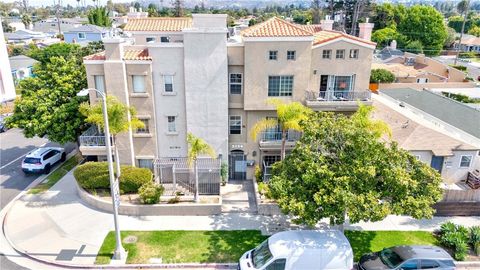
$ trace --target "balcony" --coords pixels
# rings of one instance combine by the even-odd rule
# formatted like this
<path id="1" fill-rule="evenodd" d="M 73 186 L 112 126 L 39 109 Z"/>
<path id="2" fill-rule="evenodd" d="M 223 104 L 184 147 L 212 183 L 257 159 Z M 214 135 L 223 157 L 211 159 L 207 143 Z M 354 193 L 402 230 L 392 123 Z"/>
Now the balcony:
<path id="1" fill-rule="evenodd" d="M 92 126 L 84 132 L 79 138 L 80 145 L 79 149 L 84 156 L 97 155 L 106 155 L 106 147 L 105 138 L 104 134 L 100 132 L 96 126 Z"/>
<path id="2" fill-rule="evenodd" d="M 358 102 L 361 102 L 366 105 L 370 105 L 372 104 L 370 91 L 306 91 L 306 105 L 311 108 L 317 111 L 350 111 L 355 112 L 358 108 Z"/>
<path id="3" fill-rule="evenodd" d="M 260 139 L 259 141 L 260 149 L 264 150 L 269 149 L 278 149 L 278 151 L 281 147 L 282 136 L 282 132 L 280 131 L 274 130 L 276 131 L 265 131 L 260 134 Z M 296 131 L 292 130 L 287 131 L 286 145 L 286 149 L 290 149 L 293 148 L 297 140 L 299 140 L 301 136 L 301 132 Z"/>

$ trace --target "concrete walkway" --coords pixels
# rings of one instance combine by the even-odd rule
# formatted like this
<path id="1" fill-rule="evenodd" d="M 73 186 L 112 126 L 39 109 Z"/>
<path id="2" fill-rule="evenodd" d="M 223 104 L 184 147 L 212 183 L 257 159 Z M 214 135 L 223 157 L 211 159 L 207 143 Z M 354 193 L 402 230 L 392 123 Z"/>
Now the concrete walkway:
<path id="1" fill-rule="evenodd" d="M 9 212 L 4 227 L 6 235 L 16 248 L 38 258 L 53 262 L 84 265 L 94 263 L 96 255 L 107 233 L 113 229 L 113 215 L 93 209 L 82 203 L 76 192 L 72 173 L 68 173 L 65 177 L 48 191 L 40 195 L 25 195 L 15 202 Z M 291 224 L 285 216 L 273 217 L 268 217 L 256 215 L 252 213 L 225 213 L 220 215 L 208 216 L 120 216 L 120 224 L 121 230 L 222 230 L 259 229 L 266 234 L 299 227 Z M 408 217 L 390 216 L 381 222 L 352 224 L 345 228 L 363 230 L 423 230 L 430 231 L 438 228 L 441 223 L 449 220 L 467 226 L 480 225 L 480 217 L 440 217 L 429 220 L 415 220 Z M 325 222 L 318 227 L 326 226 Z"/>
<path id="2" fill-rule="evenodd" d="M 222 205 L 222 213 L 257 213 L 253 184 L 252 180 L 230 180 L 226 185 L 221 187 Z"/>

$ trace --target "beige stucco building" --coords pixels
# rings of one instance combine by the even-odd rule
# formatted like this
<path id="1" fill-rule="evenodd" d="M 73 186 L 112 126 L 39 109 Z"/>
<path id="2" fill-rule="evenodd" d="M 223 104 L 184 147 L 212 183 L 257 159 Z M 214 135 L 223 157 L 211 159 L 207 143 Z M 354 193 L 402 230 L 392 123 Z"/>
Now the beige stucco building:
<path id="1" fill-rule="evenodd" d="M 250 136 L 250 130 L 257 121 L 266 117 L 275 117 L 274 108 L 265 102 L 270 98 L 278 98 L 286 102 L 298 101 L 318 111 L 333 111 L 352 113 L 358 108 L 358 100 L 371 104 L 368 88 L 373 52 L 376 45 L 369 40 L 372 24 L 360 24 L 360 38 L 331 30 L 332 21 L 326 20 L 320 25 L 296 25 L 278 18 L 273 18 L 242 31 L 240 35 L 227 36 L 226 20 L 227 16 L 222 14 L 194 14 L 192 18 L 142 18 L 129 20 L 124 30 L 132 34 L 132 39 L 114 39 L 105 41 L 105 52 L 89 56 L 84 59 L 88 78 L 88 85 L 116 96 L 123 102 L 136 108 L 139 118 L 147 124 L 144 129 L 131 131 L 120 136 L 118 147 L 122 157 L 122 162 L 139 166 L 151 166 L 153 160 L 160 157 L 185 157 L 187 153 L 186 133 L 190 132 L 206 140 L 229 165 L 231 179 L 253 178 L 254 165 L 268 165 L 279 159 L 281 133 L 275 129 L 264 132 L 255 142 Z M 80 150 L 87 156 L 104 156 L 101 136 L 93 128 L 80 138 Z M 287 147 L 291 148 L 299 137 L 298 133 L 289 131 Z M 90 96 L 93 103 L 97 98 L 93 92 Z"/>

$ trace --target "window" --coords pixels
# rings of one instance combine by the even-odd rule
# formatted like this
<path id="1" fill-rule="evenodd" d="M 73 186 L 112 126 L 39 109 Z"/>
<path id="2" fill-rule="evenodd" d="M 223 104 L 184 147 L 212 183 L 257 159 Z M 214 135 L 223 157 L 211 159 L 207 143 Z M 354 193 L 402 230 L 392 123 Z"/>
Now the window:
<path id="1" fill-rule="evenodd" d="M 269 51 L 269 60 L 277 60 L 277 57 L 278 51 Z"/>
<path id="2" fill-rule="evenodd" d="M 358 59 L 359 50 L 357 49 L 351 49 L 350 52 L 350 58 L 354 59 Z"/>
<path id="3" fill-rule="evenodd" d="M 147 134 L 149 133 L 149 120 L 147 119 L 139 119 L 144 125 L 144 127 L 142 128 L 138 128 L 136 131 L 136 133 Z"/>
<path id="4" fill-rule="evenodd" d="M 421 269 L 430 269 L 439 268 L 440 266 L 440 265 L 437 261 L 433 260 L 421 260 Z"/>
<path id="5" fill-rule="evenodd" d="M 85 33 L 78 33 L 78 38 L 81 39 L 86 39 L 86 37 Z"/>
<path id="6" fill-rule="evenodd" d="M 161 38 L 161 43 L 169 43 L 170 42 L 170 38 L 168 37 L 164 37 L 166 36 L 162 37 Z"/>
<path id="7" fill-rule="evenodd" d="M 242 123 L 241 116 L 230 116 L 229 119 L 229 134 L 241 134 Z"/>
<path id="8" fill-rule="evenodd" d="M 472 156 L 470 155 L 463 155 L 462 157 L 461 155 L 460 167 L 462 168 L 466 168 L 470 167 L 472 159 Z"/>
<path id="9" fill-rule="evenodd" d="M 230 74 L 229 82 L 230 88 L 230 94 L 241 94 L 242 92 L 242 74 Z"/>
<path id="10" fill-rule="evenodd" d="M 163 76 L 164 80 L 164 91 L 167 92 L 173 92 L 173 76 L 171 75 L 165 75 Z"/>
<path id="11" fill-rule="evenodd" d="M 336 92 L 339 91 L 349 91 L 352 87 L 352 80 L 353 82 L 352 76 L 335 76 L 335 83 L 334 88 Z"/>
<path id="12" fill-rule="evenodd" d="M 145 85 L 145 76 L 141 75 L 134 75 L 132 76 L 133 86 L 133 92 L 136 93 L 144 93 L 146 92 Z"/>
<path id="13" fill-rule="evenodd" d="M 325 59 L 331 59 L 331 50 L 323 50 L 322 53 L 322 58 Z"/>
<path id="14" fill-rule="evenodd" d="M 295 60 L 296 58 L 296 51 L 287 51 L 287 60 Z"/>
<path id="15" fill-rule="evenodd" d="M 43 160 L 47 160 L 51 158 L 55 153 L 54 151 L 50 151 L 43 156 Z"/>
<path id="16" fill-rule="evenodd" d="M 176 132 L 176 117 L 174 116 L 169 116 L 167 117 L 168 123 L 168 132 L 172 132 L 172 133 Z"/>
<path id="17" fill-rule="evenodd" d="M 419 160 L 421 159 L 420 155 L 415 155 L 415 157 L 418 161 Z"/>
<path id="18" fill-rule="evenodd" d="M 149 43 L 154 43 L 156 39 L 154 38 L 156 37 L 146 37 L 146 42 Z"/>
<path id="19" fill-rule="evenodd" d="M 292 96 L 293 82 L 293 76 L 269 76 L 268 87 L 268 96 Z"/>
<path id="20" fill-rule="evenodd" d="M 346 50 L 336 50 L 336 59 L 344 59 L 345 51 Z"/>
<path id="21" fill-rule="evenodd" d="M 269 248 L 268 239 L 263 242 L 253 250 L 251 255 L 252 257 L 252 261 L 254 268 L 259 269 L 261 268 L 273 257 Z"/>
<path id="22" fill-rule="evenodd" d="M 138 167 L 141 168 L 147 168 L 151 170 L 153 170 L 153 160 L 151 159 L 137 159 L 138 161 Z"/>
<path id="23" fill-rule="evenodd" d="M 283 270 L 285 269 L 286 259 L 278 259 L 274 261 L 269 265 L 264 269 L 266 270 Z"/>
<path id="24" fill-rule="evenodd" d="M 272 165 L 276 162 L 280 161 L 281 160 L 281 156 L 264 156 L 263 161 L 264 159 L 264 163 L 266 166 L 270 166 Z"/>
<path id="25" fill-rule="evenodd" d="M 418 267 L 418 260 L 410 260 L 406 262 L 401 265 L 400 269 L 406 270 L 410 270 L 417 269 Z"/>
<path id="26" fill-rule="evenodd" d="M 94 78 L 95 88 L 99 91 L 103 93 L 105 93 L 105 89 L 104 76 L 102 75 L 94 75 Z M 97 91 L 96 93 L 96 96 L 97 98 L 101 96 L 100 95 Z"/>

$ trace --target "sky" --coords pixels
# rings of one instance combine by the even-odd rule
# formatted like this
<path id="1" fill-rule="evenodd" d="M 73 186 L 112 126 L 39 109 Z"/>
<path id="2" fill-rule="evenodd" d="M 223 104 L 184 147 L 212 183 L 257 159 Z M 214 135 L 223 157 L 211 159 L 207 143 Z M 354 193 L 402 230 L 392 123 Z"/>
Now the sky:
<path id="1" fill-rule="evenodd" d="M 53 3 L 58 1 L 50 0 L 29 0 L 29 5 L 36 6 L 42 6 L 42 5 L 46 6 L 53 5 Z M 77 1 L 75 0 L 62 0 L 62 5 L 66 5 L 69 4 L 73 6 L 77 6 Z M 132 2 L 132 0 L 112 0 L 114 4 L 115 3 Z M 11 3 L 19 0 L 0 0 L 1 1 L 7 3 Z M 93 5 L 93 1 L 91 0 L 85 0 L 87 4 Z M 102 5 L 106 4 L 107 0 L 100 0 L 100 4 Z"/>

